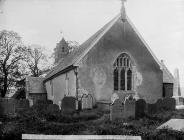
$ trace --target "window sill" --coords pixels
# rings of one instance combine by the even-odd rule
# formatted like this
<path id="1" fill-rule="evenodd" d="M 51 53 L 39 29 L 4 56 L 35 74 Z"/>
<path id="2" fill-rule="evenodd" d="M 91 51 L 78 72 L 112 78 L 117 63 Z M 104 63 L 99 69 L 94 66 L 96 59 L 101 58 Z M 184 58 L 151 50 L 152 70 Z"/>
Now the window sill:
<path id="1" fill-rule="evenodd" d="M 131 90 L 126 91 L 122 90 L 115 90 L 113 91 L 117 93 L 128 94 L 135 94 L 135 91 Z"/>

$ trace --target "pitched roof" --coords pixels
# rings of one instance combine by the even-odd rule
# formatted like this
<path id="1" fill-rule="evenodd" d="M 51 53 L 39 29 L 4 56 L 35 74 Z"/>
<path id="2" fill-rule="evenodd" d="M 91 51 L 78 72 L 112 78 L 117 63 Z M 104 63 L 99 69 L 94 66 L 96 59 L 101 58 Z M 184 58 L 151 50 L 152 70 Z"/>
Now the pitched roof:
<path id="1" fill-rule="evenodd" d="M 46 82 L 48 80 L 54 78 L 59 72 L 59 74 L 63 73 L 68 70 L 66 69 L 71 69 L 75 66 L 77 66 L 80 61 L 95 45 L 115 23 L 119 20 L 121 20 L 121 15 L 119 14 L 109 22 L 93 35 L 86 41 L 77 49 L 67 56 L 66 57 L 66 58 L 50 71 L 46 76 L 44 81 Z M 149 47 L 147 43 L 144 40 L 140 34 L 136 29 L 134 25 L 132 23 L 128 17 L 127 16 L 127 21 L 133 29 L 138 36 L 140 40 L 144 43 L 144 45 L 148 50 L 154 59 L 161 68 L 162 68 L 162 64 L 160 62 Z M 168 74 L 166 75 L 165 76 L 165 80 L 166 78 Z M 164 70 L 166 71 L 165 68 Z M 168 73 L 167 71 L 166 73 Z M 165 81 L 167 81 L 166 79 Z"/>
<path id="2" fill-rule="evenodd" d="M 74 64 L 76 64 L 81 57 L 82 59 L 82 57 L 85 53 L 91 49 L 94 44 L 94 42 L 98 41 L 103 35 L 104 33 L 112 27 L 113 23 L 119 19 L 120 15 L 119 15 L 114 18 L 108 23 L 104 26 L 98 31 L 82 44 L 81 44 L 79 48 L 72 52 L 67 56 L 66 57 L 65 59 L 56 66 L 46 75 L 45 80 L 46 81 L 50 79 L 52 79 L 52 77 L 58 73 L 65 70 L 66 69 L 70 66 L 74 66 Z"/>

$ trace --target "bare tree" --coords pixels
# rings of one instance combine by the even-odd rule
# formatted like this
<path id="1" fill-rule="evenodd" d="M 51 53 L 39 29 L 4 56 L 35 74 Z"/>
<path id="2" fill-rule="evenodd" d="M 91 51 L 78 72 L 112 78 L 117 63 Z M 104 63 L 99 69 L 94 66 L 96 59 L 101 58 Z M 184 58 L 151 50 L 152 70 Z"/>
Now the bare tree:
<path id="1" fill-rule="evenodd" d="M 21 41 L 21 38 L 16 32 L 3 30 L 4 31 L 0 31 L 0 69 L 1 89 L 1 97 L 5 97 L 6 94 L 9 87 L 11 87 L 15 82 L 17 74 L 19 74 L 19 63 L 24 57 L 24 53 L 23 55 L 24 49 L 24 48 Z"/>
<path id="2" fill-rule="evenodd" d="M 77 41 L 67 41 L 69 48 L 69 50 L 70 54 L 73 50 L 74 51 L 79 48 L 80 45 L 79 44 Z"/>
<path id="3" fill-rule="evenodd" d="M 49 70 L 49 66 L 46 64 L 47 60 L 47 58 L 43 51 L 43 50 L 40 45 L 32 45 L 28 47 L 27 47 L 25 55 L 25 59 L 26 65 L 27 65 L 30 72 L 32 76 L 37 77 L 38 77 Z"/>

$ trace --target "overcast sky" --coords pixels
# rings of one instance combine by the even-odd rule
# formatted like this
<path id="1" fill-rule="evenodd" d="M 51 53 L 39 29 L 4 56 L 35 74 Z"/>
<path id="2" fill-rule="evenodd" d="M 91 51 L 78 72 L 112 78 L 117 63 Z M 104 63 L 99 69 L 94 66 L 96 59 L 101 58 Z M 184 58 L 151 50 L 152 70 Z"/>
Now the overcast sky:
<path id="1" fill-rule="evenodd" d="M 67 40 L 75 40 L 81 44 L 83 42 L 99 29 L 110 20 L 119 13 L 121 5 L 120 0 L 0 0 L 0 30 L 4 29 L 11 30 L 18 32 L 26 44 L 39 44 L 45 47 L 50 53 L 62 36 L 61 31 L 63 35 Z M 172 73 L 177 66 L 180 71 L 180 77 L 181 83 L 184 87 L 184 15 L 184 0 L 127 0 L 126 5 L 125 3 L 127 14 L 129 17 L 155 54 L 159 59 L 163 59 L 169 69 Z"/>

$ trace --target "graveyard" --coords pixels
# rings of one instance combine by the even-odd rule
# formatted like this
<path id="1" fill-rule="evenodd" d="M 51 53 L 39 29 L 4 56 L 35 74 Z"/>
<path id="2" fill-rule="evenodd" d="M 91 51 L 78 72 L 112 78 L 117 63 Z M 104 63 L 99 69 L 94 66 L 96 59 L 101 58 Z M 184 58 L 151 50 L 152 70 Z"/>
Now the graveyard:
<path id="1" fill-rule="evenodd" d="M 135 136 L 139 139 L 144 140 L 184 140 L 184 97 L 180 87 L 179 72 L 177 68 L 174 75 L 170 72 L 162 58 L 158 59 L 152 50 L 156 46 L 160 46 L 161 42 L 152 47 L 146 37 L 142 36 L 137 27 L 133 23 L 126 13 L 125 6 L 125 0 L 121 0 L 121 8 L 119 13 L 100 28 L 98 30 L 94 29 L 90 26 L 86 28 L 81 28 L 84 30 L 94 30 L 93 34 L 80 45 L 74 41 L 66 40 L 62 34 L 62 39 L 57 43 L 53 41 L 56 45 L 50 58 L 53 62 L 46 68 L 38 70 L 38 63 L 41 58 L 45 59 L 43 65 L 49 65 L 49 61 L 44 56 L 41 51 L 35 49 L 31 51 L 30 46 L 23 48 L 24 44 L 21 49 L 17 46 L 18 49 L 14 53 L 21 56 L 20 60 L 25 61 L 19 64 L 18 60 L 14 59 L 9 56 L 12 49 L 5 48 L 8 44 L 6 35 L 9 31 L 2 31 L 0 35 L 0 39 L 5 39 L 0 43 L 4 45 L 4 50 L 1 56 L 5 57 L 3 53 L 9 50 L 5 59 L 0 60 L 0 64 L 4 67 L 0 72 L 0 79 L 4 80 L 0 84 L 3 88 L 0 91 L 1 96 L 0 101 L 0 140 L 18 140 L 22 139 L 27 140 L 32 138 L 23 138 L 23 136 L 30 135 L 44 135 L 47 140 L 47 135 L 53 136 L 78 135 L 96 135 L 109 135 L 124 136 L 127 140 L 126 136 Z M 14 79 L 9 78 L 12 70 L 12 77 L 14 74 L 17 81 L 13 86 L 22 91 L 15 94 L 4 96 L 11 91 L 8 86 Z M 72 33 L 76 33 L 77 26 L 72 24 L 73 29 Z M 31 55 L 34 59 L 35 64 L 30 65 Z M 48 29 L 47 35 L 55 36 Z M 165 39 L 163 34 L 160 38 L 164 41 L 170 39 Z M 11 58 L 11 64 L 6 63 L 9 58 Z M 21 43 L 21 37 L 17 36 L 19 43 Z M 23 67 L 20 71 L 18 71 L 19 65 Z M 86 20 L 91 14 L 86 14 Z M 82 37 L 79 31 L 77 35 Z M 24 74 L 28 66 L 28 72 Z M 36 136 L 34 140 L 40 139 Z M 11 66 L 17 63 L 16 67 Z M 96 24 L 98 18 L 94 20 Z M 143 22 L 143 27 L 147 24 Z M 46 42 L 46 38 L 41 41 Z M 32 51 L 36 53 L 34 57 Z M 10 71 L 9 76 L 6 71 Z M 15 36 L 17 33 L 11 33 Z M 79 22 L 83 26 L 83 22 Z M 157 28 L 155 32 L 160 30 Z M 154 39 L 154 35 L 150 40 Z M 51 51 L 50 47 L 47 51 Z M 72 42 L 75 43 L 72 47 Z M 50 19 L 48 20 L 54 22 Z"/>
<path id="2" fill-rule="evenodd" d="M 162 139 L 166 138 L 173 139 L 184 139 L 184 132 L 170 128 L 164 127 L 161 129 L 156 129 L 161 125 L 171 119 L 184 119 L 184 109 L 176 110 L 172 105 L 172 99 L 160 100 L 154 104 L 148 104 L 142 99 L 135 101 L 132 99 L 128 100 L 122 105 L 119 99 L 115 100 L 113 105 L 111 105 L 109 111 L 100 110 L 97 106 L 92 109 L 86 109 L 78 111 L 74 110 L 71 110 L 72 106 L 73 105 L 67 106 L 64 110 L 60 110 L 58 106 L 49 101 L 40 100 L 33 105 L 32 107 L 20 110 L 17 111 L 15 115 L 1 116 L 0 120 L 2 123 L 0 126 L 1 139 L 21 139 L 22 134 L 34 134 L 57 135 L 124 135 L 141 136 L 142 139 Z M 171 106 L 166 106 L 169 102 Z"/>

